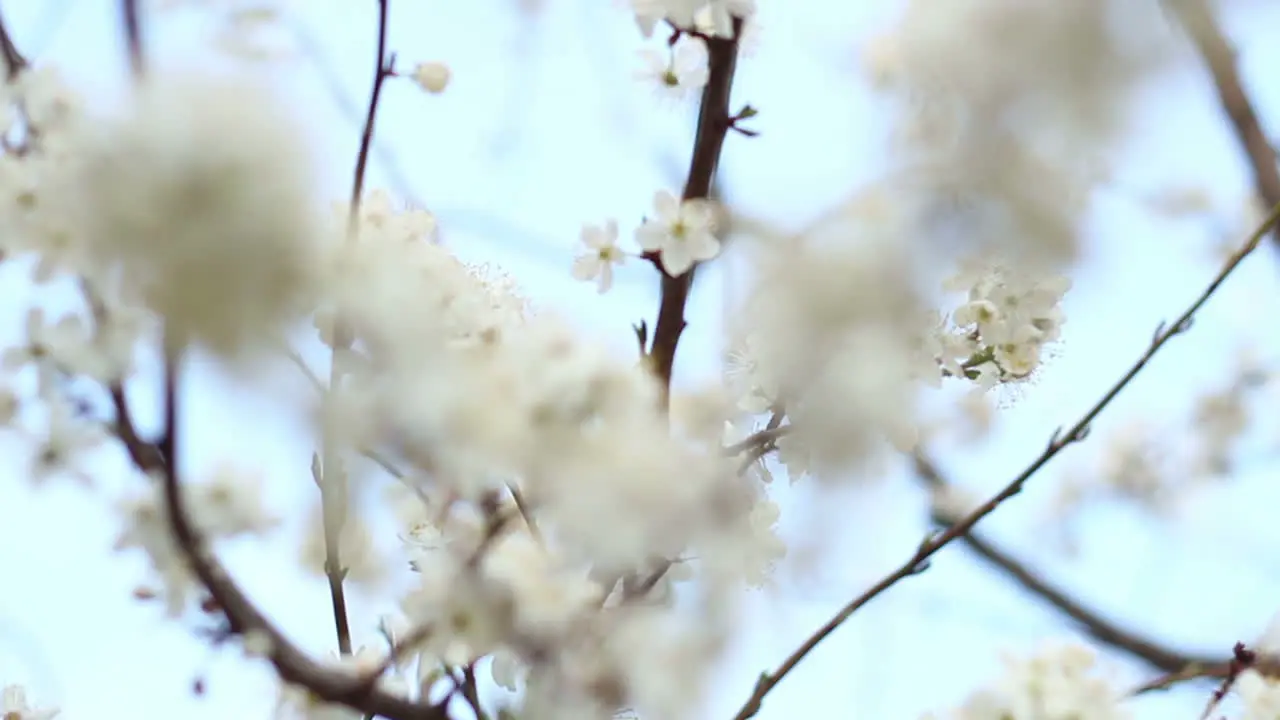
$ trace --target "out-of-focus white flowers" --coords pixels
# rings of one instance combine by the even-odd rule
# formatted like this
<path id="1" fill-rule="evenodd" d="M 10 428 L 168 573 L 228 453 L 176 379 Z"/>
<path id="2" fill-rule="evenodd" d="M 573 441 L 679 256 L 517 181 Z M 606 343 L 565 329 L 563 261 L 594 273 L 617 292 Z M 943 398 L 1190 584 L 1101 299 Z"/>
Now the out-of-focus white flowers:
<path id="1" fill-rule="evenodd" d="M 345 571 L 345 581 L 368 590 L 379 589 L 388 578 L 390 571 L 387 554 L 377 544 L 365 519 L 356 513 L 349 513 L 344 519 L 338 541 L 338 556 Z M 302 537 L 300 556 L 303 567 L 313 573 L 320 574 L 325 572 L 326 551 L 323 522 L 323 508 L 317 503 L 308 514 Z"/>
<path id="2" fill-rule="evenodd" d="M 630 0 L 631 11 L 642 34 L 646 37 L 652 36 L 658 24 L 664 20 L 682 29 L 695 28 L 728 38 L 731 31 L 731 22 L 734 17 L 750 20 L 756 13 L 756 0 Z"/>
<path id="3" fill-rule="evenodd" d="M 672 48 L 661 51 L 646 47 L 639 52 L 643 67 L 637 73 L 637 78 L 652 85 L 661 98 L 672 101 L 684 100 L 707 83 L 709 76 L 707 47 L 700 39 L 682 37 Z"/>
<path id="4" fill-rule="evenodd" d="M 609 219 L 603 226 L 588 225 L 583 227 L 580 238 L 586 250 L 575 259 L 572 268 L 572 274 L 575 279 L 582 281 L 596 280 L 599 293 L 606 293 L 612 285 L 614 266 L 624 264 L 627 255 L 617 247 L 618 227 L 616 220 Z"/>
<path id="5" fill-rule="evenodd" d="M 231 538 L 248 535 L 262 536 L 275 529 L 280 520 L 265 507 L 263 492 L 264 478 L 222 465 L 205 479 L 184 483 L 184 499 L 194 527 L 210 540 Z M 116 550 L 138 548 L 144 551 L 164 587 L 164 598 L 168 613 L 175 617 L 181 614 L 197 584 L 174 538 L 160 482 L 152 477 L 154 484 L 151 488 L 124 498 L 119 506 L 125 525 L 116 542 Z"/>
<path id="6" fill-rule="evenodd" d="M 654 215 L 646 219 L 635 235 L 636 243 L 646 252 L 659 253 L 663 268 L 669 275 L 678 276 L 688 271 L 695 263 L 710 260 L 717 256 L 720 250 L 720 243 L 714 234 L 717 227 L 714 209 L 708 201 L 695 199 L 682 201 L 669 191 L 658 191 L 654 197 Z"/>
<path id="7" fill-rule="evenodd" d="M 905 131 L 897 137 L 901 175 L 900 202 L 918 205 L 923 238 L 934 238 L 937 251 L 992 251 L 1021 263 L 1032 259 L 1056 265 L 1075 260 L 1080 246 L 1078 228 L 1093 191 L 1109 179 L 1103 159 L 1126 130 L 1129 107 L 1139 87 L 1162 68 L 1174 49 L 1157 7 L 1112 0 L 1084 0 L 1067 4 L 1013 0 L 911 0 L 891 31 L 864 48 L 864 61 L 875 85 L 897 102 Z"/>
<path id="8" fill-rule="evenodd" d="M 159 76 L 143 85 L 118 117 L 104 119 L 94 132 L 85 134 L 69 182 L 78 201 L 75 226 L 101 273 L 117 267 L 129 285 L 139 288 L 144 303 L 163 318 L 175 336 L 197 340 L 226 357 L 242 357 L 282 331 L 284 324 L 304 311 L 316 292 L 316 226 L 308 153 L 279 98 L 251 84 L 187 75 L 180 78 Z"/>
<path id="9" fill-rule="evenodd" d="M 1091 720 L 1124 720 L 1132 714 L 1123 704 L 1124 694 L 1097 665 L 1095 654 L 1089 648 L 1074 644 L 1061 644 L 1027 658 L 1006 657 L 1006 673 L 996 681 L 974 693 L 958 708 L 944 715 L 926 714 L 921 720 L 1069 720 L 1087 718 Z"/>
<path id="10" fill-rule="evenodd" d="M 419 63 L 414 66 L 411 76 L 412 80 L 423 90 L 431 94 L 440 94 L 447 88 L 452 76 L 449 66 L 441 62 L 434 61 Z"/>
<path id="11" fill-rule="evenodd" d="M 1239 697 L 1244 707 L 1244 712 L 1238 716 L 1238 720 L 1270 720 L 1280 716 L 1280 683 L 1266 677 L 1254 670 L 1249 669 L 1240 674 L 1232 688 L 1235 695 Z"/>
<path id="12" fill-rule="evenodd" d="M 51 720 L 59 715 L 60 711 L 55 708 L 39 708 L 31 705 L 27 697 L 26 689 L 21 685 L 11 684 L 4 687 L 0 699 L 0 716 L 5 720 Z"/>

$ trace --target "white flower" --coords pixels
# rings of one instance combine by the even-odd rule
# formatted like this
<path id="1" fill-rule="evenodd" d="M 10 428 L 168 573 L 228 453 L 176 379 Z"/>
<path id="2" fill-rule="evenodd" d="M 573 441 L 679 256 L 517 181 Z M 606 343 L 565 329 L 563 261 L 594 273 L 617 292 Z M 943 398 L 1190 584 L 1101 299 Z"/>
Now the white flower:
<path id="1" fill-rule="evenodd" d="M 369 527 L 357 513 L 350 513 L 342 524 L 339 536 L 338 556 L 345 571 L 347 582 L 361 586 L 365 589 L 376 589 L 387 577 L 390 571 L 385 558 L 379 551 Z M 324 512 L 318 501 L 308 514 L 300 548 L 301 562 L 306 569 L 318 573 L 325 572 L 326 551 L 323 521 Z"/>
<path id="2" fill-rule="evenodd" d="M 709 0 L 709 2 L 696 13 L 694 20 L 695 27 L 702 32 L 726 38 L 732 37 L 732 21 L 734 17 L 744 19 L 742 35 L 739 39 L 739 46 L 747 37 L 748 29 L 752 27 L 757 8 L 756 0 Z"/>
<path id="3" fill-rule="evenodd" d="M 716 223 L 711 206 L 704 200 L 680 200 L 668 191 L 658 191 L 654 198 L 655 216 L 647 219 L 636 232 L 636 241 L 641 248 L 650 253 L 660 252 L 663 268 L 671 277 L 685 274 L 696 262 L 711 260 L 719 254 L 720 244 L 714 233 Z"/>
<path id="4" fill-rule="evenodd" d="M 667 12 L 664 0 L 631 0 L 631 6 L 637 25 L 644 37 L 648 38 L 653 35 L 657 23 L 665 18 Z"/>
<path id="5" fill-rule="evenodd" d="M 948 716 L 954 720 L 998 720 L 1006 718 L 1027 719 L 1088 718 L 1092 720 L 1124 720 L 1130 717 L 1130 711 L 1122 705 L 1123 695 L 1110 681 L 1110 676 L 1096 667 L 1095 656 L 1089 648 L 1078 645 L 1062 645 L 1049 648 L 1037 655 L 1024 659 L 1006 658 L 1006 674 L 996 682 L 973 693 L 962 706 Z"/>
<path id="6" fill-rule="evenodd" d="M 1240 720 L 1272 720 L 1280 715 L 1280 684 L 1267 678 L 1254 670 L 1250 669 L 1241 673 L 1233 688 L 1236 695 L 1240 697 L 1244 706 L 1244 714 L 1240 716 Z"/>
<path id="7" fill-rule="evenodd" d="M 76 407 L 67 399 L 55 397 L 48 400 L 48 422 L 43 436 L 38 438 L 31 475 L 32 482 L 39 483 L 54 475 L 65 472 L 82 482 L 89 483 L 93 478 L 83 469 L 80 455 L 98 448 L 107 438 L 106 434 L 97 422 L 79 416 Z"/>
<path id="8" fill-rule="evenodd" d="M 639 80 L 653 83 L 661 98 L 676 101 L 681 100 L 706 85 L 709 75 L 707 48 L 701 39 L 683 36 L 667 54 L 648 48 L 640 50 L 640 56 L 645 66 L 636 73 Z"/>
<path id="9" fill-rule="evenodd" d="M 144 302 L 184 338 L 203 342 L 225 358 L 241 359 L 259 352 L 315 298 L 316 229 L 309 152 L 282 102 L 263 87 L 185 74 L 180 77 L 150 78 L 120 117 L 96 124 L 70 168 L 70 191 L 77 200 L 73 215 L 100 272 L 118 268 L 121 282 L 137 289 Z"/>
<path id="10" fill-rule="evenodd" d="M 415 65 L 411 76 L 414 82 L 423 90 L 432 94 L 439 94 L 445 90 L 451 79 L 451 70 L 447 65 L 441 62 L 428 62 Z"/>
<path id="11" fill-rule="evenodd" d="M 133 548 L 142 549 L 163 583 L 166 609 L 170 617 L 179 617 L 186 607 L 188 598 L 198 587 L 185 556 L 176 545 L 160 484 L 157 478 L 150 478 L 152 484 L 145 490 L 124 498 L 117 506 L 124 518 L 125 526 L 113 546 L 117 551 Z M 210 540 L 245 535 L 261 535 L 276 526 L 278 520 L 264 509 L 262 502 L 263 478 L 232 472 L 224 467 L 207 479 L 183 487 L 187 509 L 196 528 Z"/>
<path id="12" fill-rule="evenodd" d="M 1172 219 L 1208 213 L 1213 209 L 1214 201 L 1206 187 L 1193 185 L 1183 185 L 1181 186 L 1166 186 L 1146 195 L 1142 200 L 1152 211 Z"/>
<path id="13" fill-rule="evenodd" d="M 37 708 L 28 704 L 25 688 L 20 685 L 6 685 L 3 690 L 3 695 L 0 701 L 0 717 L 4 720 L 50 720 L 58 715 L 60 711 L 56 709 L 46 708 Z"/>
<path id="14" fill-rule="evenodd" d="M 519 658 L 510 651 L 500 649 L 492 654 L 491 672 L 494 682 L 501 687 L 512 692 L 516 692 L 525 673 L 525 669 Z"/>
<path id="15" fill-rule="evenodd" d="M 729 348 L 725 358 L 725 379 L 730 389 L 737 397 L 738 409 L 753 414 L 761 414 L 773 407 L 777 399 L 775 384 L 769 374 L 761 367 L 760 352 L 761 339 L 759 333 L 747 332 Z"/>
<path id="16" fill-rule="evenodd" d="M 611 219 L 603 226 L 586 225 L 581 232 L 581 241 L 587 249 L 575 259 L 572 268 L 573 278 L 582 281 L 597 280 L 598 292 L 603 293 L 608 291 L 613 282 L 613 266 L 623 264 L 627 256 L 617 247 L 618 231 L 617 221 Z"/>
<path id="17" fill-rule="evenodd" d="M 263 492 L 269 481 L 257 473 L 247 472 L 224 464 L 216 468 L 211 477 L 201 483 L 189 485 L 185 488 L 194 522 L 208 537 L 230 537 L 246 534 L 260 535 L 274 529 L 280 520 L 266 508 Z"/>
<path id="18" fill-rule="evenodd" d="M 957 339 L 940 359 L 948 371 L 955 375 L 954 361 L 980 373 L 979 386 L 989 381 L 1008 383 L 1029 378 L 1043 363 L 1045 346 L 1059 340 L 1065 319 L 1060 304 L 1071 283 L 1063 276 L 1018 272 L 998 264 L 987 268 L 969 267 L 944 283 L 944 289 L 952 291 L 967 290 L 968 300 L 952 312 L 950 318 L 953 328 L 943 330 L 944 334 L 953 333 Z M 984 375 L 971 365 L 978 360 L 994 365 L 995 375 Z M 971 352 L 965 356 L 965 344 L 971 345 Z"/>
<path id="19" fill-rule="evenodd" d="M 61 126 L 79 116 L 80 101 L 65 83 L 61 73 L 55 66 L 43 65 L 26 70 L 17 77 L 15 90 L 26 115 L 34 127 L 44 133 Z"/>

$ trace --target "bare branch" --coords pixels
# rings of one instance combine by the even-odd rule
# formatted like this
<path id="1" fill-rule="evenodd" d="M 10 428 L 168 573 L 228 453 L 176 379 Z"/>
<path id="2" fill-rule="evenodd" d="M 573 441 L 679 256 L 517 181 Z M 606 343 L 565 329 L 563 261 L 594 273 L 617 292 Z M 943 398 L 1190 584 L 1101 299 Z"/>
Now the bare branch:
<path id="1" fill-rule="evenodd" d="M 0 17 L 0 54 L 5 64 L 6 81 L 12 82 L 23 71 L 29 66 L 29 61 L 20 53 L 9 32 L 8 27 L 1 15 Z"/>
<path id="2" fill-rule="evenodd" d="M 138 0 L 121 0 L 121 14 L 131 72 L 135 79 L 141 78 L 145 71 L 142 31 L 141 26 L 140 9 Z"/>

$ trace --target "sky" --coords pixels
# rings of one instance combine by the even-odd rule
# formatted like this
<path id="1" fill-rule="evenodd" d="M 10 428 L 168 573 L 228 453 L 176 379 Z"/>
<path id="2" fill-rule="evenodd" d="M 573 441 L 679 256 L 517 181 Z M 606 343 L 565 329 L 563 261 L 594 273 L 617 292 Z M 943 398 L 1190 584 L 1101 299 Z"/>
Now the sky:
<path id="1" fill-rule="evenodd" d="M 455 76 L 446 93 L 429 97 L 405 82 L 389 86 L 381 112 L 371 182 L 436 213 L 446 243 L 467 261 L 494 263 L 515 277 L 530 298 L 621 349 L 632 347 L 631 323 L 655 315 L 658 294 L 651 267 L 635 262 L 621 269 L 615 289 L 603 297 L 568 276 L 581 224 L 616 217 L 630 229 L 658 188 L 678 189 L 686 162 L 693 108 L 663 106 L 631 77 L 641 40 L 624 9 L 607 0 L 547 0 L 538 15 L 521 15 L 514 0 L 393 0 L 391 44 L 405 67 L 420 60 L 444 60 Z M 1280 344 L 1267 330 L 1279 302 L 1280 257 L 1267 247 L 1246 264 L 1187 335 L 1176 339 L 1097 423 L 1088 442 L 1067 452 L 986 525 L 992 536 L 1095 607 L 1177 647 L 1226 655 L 1234 642 L 1256 638 L 1280 604 L 1280 564 L 1269 551 L 1280 543 L 1274 458 L 1280 435 L 1264 422 L 1250 438 L 1233 479 L 1195 497 L 1174 519 L 1156 519 L 1123 505 L 1098 508 L 1075 525 L 1076 553 L 1063 553 L 1043 515 L 1065 470 L 1088 468 L 1108 434 L 1135 420 L 1163 422 L 1186 411 L 1196 393 L 1222 381 L 1247 343 L 1274 369 Z M 1143 96 L 1116 183 L 1100 192 L 1086 221 L 1088 253 L 1066 302 L 1068 325 L 1061 353 L 1036 384 L 998 413 L 994 433 L 982 443 L 944 437 L 933 452 L 951 479 L 986 494 L 1002 486 L 1036 456 L 1056 426 L 1072 423 L 1143 351 L 1157 323 L 1178 315 L 1217 270 L 1207 246 L 1222 227 L 1235 228 L 1250 178 L 1204 74 L 1189 57 Z M 146 572 L 138 558 L 111 553 L 118 521 L 105 502 L 125 484 L 122 457 L 93 467 L 103 480 L 95 491 L 56 485 L 33 490 L 16 460 L 0 483 L 0 680 L 28 683 L 37 701 L 62 706 L 66 718 L 266 718 L 274 697 L 263 674 L 129 597 Z M 890 117 L 856 74 L 858 48 L 885 22 L 885 3 L 761 1 L 762 45 L 741 67 L 734 99 L 760 108 L 758 139 L 730 138 L 720 170 L 727 200 L 792 228 L 801 226 L 881 172 Z M 999 672 L 1001 651 L 1028 652 L 1073 630 L 958 546 L 943 551 L 926 574 L 903 583 L 856 615 L 769 695 L 760 718 L 838 711 L 869 720 L 908 718 L 953 704 Z M 813 486 L 778 487 L 784 534 L 795 549 L 822 550 L 818 565 L 783 564 L 776 591 L 749 596 L 750 620 L 722 670 L 708 717 L 731 717 L 761 671 L 774 666 L 850 597 L 910 556 L 926 527 L 924 498 L 902 466 L 824 498 L 816 519 Z M 263 67 L 306 119 L 322 152 L 324 190 L 338 200 L 346 195 L 371 71 L 376 11 L 374 0 L 309 0 L 288 31 L 265 39 L 285 56 Z M 284 508 L 310 503 L 307 429 L 269 400 L 234 388 L 212 368 L 196 367 L 187 386 L 192 466 L 248 457 L 281 481 L 269 495 Z M 114 4 L 87 0 L 7 0 L 1 6 L 19 46 L 38 61 L 56 63 L 91 97 L 108 101 L 126 78 Z M 228 549 L 227 564 L 284 629 L 317 653 L 330 649 L 331 617 L 323 584 L 296 571 L 290 542 Z M 1280 90 L 1266 76 L 1280 61 L 1273 35 L 1280 9 L 1229 3 L 1225 28 L 1241 49 L 1242 72 L 1264 119 L 1280 117 Z M 149 48 L 156 63 L 222 63 L 202 50 L 217 32 L 209 15 L 186 11 L 149 24 Z M 1174 221 L 1153 216 L 1136 198 L 1175 185 L 1203 186 L 1214 196 L 1218 218 Z M 31 290 L 11 267 L 0 287 L 0 341 L 16 342 Z M 717 334 L 686 332 L 679 359 L 682 380 L 715 371 Z M 1199 689 L 1147 698 L 1134 705 L 1138 718 L 1190 717 L 1208 694 Z M 712 268 L 690 302 L 693 327 L 715 328 L 726 281 Z M 155 391 L 143 383 L 134 396 L 143 424 L 155 423 Z M 1142 670 L 1109 653 L 1121 676 L 1138 682 Z M 356 595 L 353 611 L 368 619 L 382 607 Z M 193 698 L 190 683 L 199 675 L 208 683 L 205 697 Z M 7 455 L 21 459 L 20 445 L 9 441 Z M 374 642 L 371 624 L 356 641 Z"/>

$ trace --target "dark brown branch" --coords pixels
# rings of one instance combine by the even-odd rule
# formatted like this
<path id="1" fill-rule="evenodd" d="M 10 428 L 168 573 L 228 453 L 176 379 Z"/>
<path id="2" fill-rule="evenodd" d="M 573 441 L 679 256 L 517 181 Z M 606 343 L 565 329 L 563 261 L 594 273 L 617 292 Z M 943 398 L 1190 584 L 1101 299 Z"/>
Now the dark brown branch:
<path id="1" fill-rule="evenodd" d="M 1209 71 L 1218 94 L 1220 105 L 1230 122 L 1241 148 L 1251 168 L 1257 193 L 1267 208 L 1280 204 L 1280 170 L 1277 166 L 1277 154 L 1263 131 L 1253 104 L 1243 85 L 1236 66 L 1236 53 L 1223 33 L 1205 0 L 1167 0 L 1166 5 L 1188 34 Z M 1273 241 L 1280 245 L 1280 231 L 1273 235 Z"/>
<path id="2" fill-rule="evenodd" d="M 1164 646 L 1116 623 L 1087 607 L 1033 571 L 974 529 L 957 540 L 982 559 L 999 570 L 1016 584 L 1079 625 L 1087 635 L 1097 641 L 1122 652 L 1164 673 L 1179 673 L 1190 667 L 1215 665 L 1227 659 L 1196 656 Z M 933 463 L 918 450 L 912 457 L 916 474 L 933 492 L 950 486 Z M 935 514 L 932 520 L 945 530 L 949 525 L 948 519 Z"/>
<path id="3" fill-rule="evenodd" d="M 179 357 L 173 339 L 169 339 L 166 351 L 164 414 L 166 421 L 157 454 L 159 465 L 140 469 L 161 474 L 166 509 L 177 546 L 189 562 L 192 571 L 209 592 L 212 599 L 225 615 L 231 632 L 242 636 L 251 632 L 264 635 L 268 641 L 267 657 L 274 666 L 282 680 L 305 688 L 322 701 L 344 705 L 369 715 L 396 720 L 447 720 L 448 714 L 443 708 L 414 702 L 383 690 L 360 675 L 317 663 L 294 645 L 258 610 L 219 563 L 193 525 L 182 497 L 178 459 L 181 433 L 177 382 Z"/>
<path id="4" fill-rule="evenodd" d="M 707 47 L 709 74 L 708 81 L 702 91 L 696 135 L 688 173 L 682 195 L 683 200 L 709 198 L 725 139 L 734 125 L 729 104 L 738 55 L 738 39 L 743 23 L 740 18 L 734 18 L 732 38 L 701 36 Z M 645 254 L 662 271 L 660 307 L 648 355 L 650 367 L 663 386 L 662 406 L 667 408 L 677 346 L 686 324 L 684 313 L 697 266 L 678 276 L 672 276 L 661 266 L 660 253 Z"/>
<path id="5" fill-rule="evenodd" d="M 121 12 L 127 49 L 131 72 L 135 78 L 141 78 L 145 71 L 140 11 L 138 0 L 121 0 Z"/>
<path id="6" fill-rule="evenodd" d="M 1082 440 L 1088 435 L 1091 424 L 1101 413 L 1132 381 L 1155 355 L 1170 339 L 1190 329 L 1194 316 L 1246 257 L 1256 249 L 1261 241 L 1280 221 L 1280 205 L 1272 209 L 1266 221 L 1230 259 L 1201 294 L 1172 325 L 1159 325 L 1147 349 L 1121 378 L 1065 433 L 1059 428 L 1037 458 L 994 496 L 945 530 L 925 539 L 905 563 L 848 603 L 819 628 L 772 672 L 763 673 L 750 696 L 736 716 L 736 720 L 746 720 L 759 712 L 763 698 L 815 648 L 858 610 L 902 580 L 927 570 L 929 559 L 947 545 L 965 535 L 981 520 L 992 513 L 1007 500 L 1019 494 L 1028 480 L 1066 447 Z"/>
<path id="7" fill-rule="evenodd" d="M 6 81 L 12 82 L 23 71 L 29 66 L 29 61 L 21 54 L 13 40 L 4 19 L 0 15 L 0 54 L 5 64 Z"/>
<path id="8" fill-rule="evenodd" d="M 389 0 L 378 0 L 379 8 L 375 73 L 354 172 L 348 222 L 349 236 L 354 237 L 358 230 L 359 206 L 363 193 L 381 93 L 386 80 L 394 74 L 395 55 L 388 56 L 386 48 L 388 28 Z"/>

